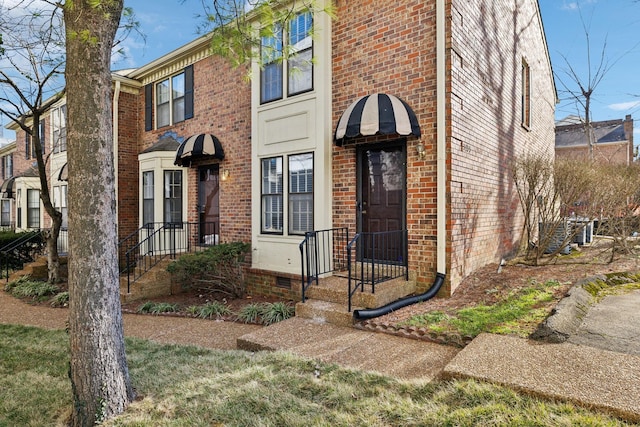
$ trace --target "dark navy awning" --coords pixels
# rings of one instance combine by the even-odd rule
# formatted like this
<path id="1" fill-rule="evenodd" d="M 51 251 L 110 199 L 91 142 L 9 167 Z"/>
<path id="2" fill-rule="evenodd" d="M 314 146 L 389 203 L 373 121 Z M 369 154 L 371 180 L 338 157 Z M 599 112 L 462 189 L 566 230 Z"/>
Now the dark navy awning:
<path id="1" fill-rule="evenodd" d="M 224 157 L 224 152 L 221 144 L 216 136 L 209 134 L 197 134 L 188 138 L 183 142 L 181 143 L 176 152 L 176 158 L 174 164 L 180 166 L 190 166 L 191 162 L 194 160 L 205 158 L 216 158 L 222 160 Z"/>
<path id="2" fill-rule="evenodd" d="M 421 130 L 415 113 L 406 102 L 392 95 L 380 93 L 360 97 L 348 107 L 339 119 L 334 138 L 337 145 L 341 145 L 346 138 L 377 135 L 391 135 L 395 134 L 403 136 L 413 135 L 417 137 L 421 137 Z"/>

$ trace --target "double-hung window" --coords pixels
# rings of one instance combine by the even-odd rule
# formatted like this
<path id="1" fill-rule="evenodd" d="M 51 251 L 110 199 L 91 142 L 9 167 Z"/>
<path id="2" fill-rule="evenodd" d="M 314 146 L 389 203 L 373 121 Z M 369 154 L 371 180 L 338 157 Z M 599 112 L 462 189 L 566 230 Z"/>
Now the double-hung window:
<path id="1" fill-rule="evenodd" d="M 521 88 L 521 106 L 522 126 L 528 129 L 531 127 L 531 73 L 530 68 L 527 62 L 523 58 L 522 65 Z"/>
<path id="2" fill-rule="evenodd" d="M 282 157 L 274 157 L 270 158 L 262 159 L 262 183 L 261 187 L 262 211 L 262 223 L 261 227 L 263 233 L 273 233 L 282 234 L 283 230 L 283 161 Z"/>
<path id="3" fill-rule="evenodd" d="M 165 224 L 182 224 L 182 170 L 164 170 L 164 220 Z"/>
<path id="4" fill-rule="evenodd" d="M 13 175 L 13 154 L 9 154 L 3 157 L 2 156 L 2 161 L 3 179 L 9 179 L 14 176 Z"/>
<path id="5" fill-rule="evenodd" d="M 313 153 L 302 154 L 289 156 L 289 204 L 288 208 L 289 212 L 289 222 L 288 226 L 289 234 L 303 234 L 307 231 L 313 231 Z"/>
<path id="6" fill-rule="evenodd" d="M 40 191 L 35 189 L 27 189 L 27 228 L 40 228 Z"/>
<path id="7" fill-rule="evenodd" d="M 5 227 L 11 227 L 11 200 L 7 199 L 2 199 L 0 202 L 0 226 Z"/>
<path id="8" fill-rule="evenodd" d="M 260 85 L 261 103 L 265 103 L 283 98 L 285 83 L 287 96 L 291 96 L 313 90 L 313 46 L 312 35 L 313 23 L 312 12 L 306 11 L 296 14 L 285 27 L 279 24 L 274 25 L 273 34 L 261 38 L 261 66 Z M 286 64 L 287 74 L 286 79 L 283 70 Z"/>
<path id="9" fill-rule="evenodd" d="M 67 107 L 64 105 L 53 111 L 53 142 L 52 140 L 53 148 L 53 152 L 58 153 L 67 151 L 66 126 Z"/>
<path id="10" fill-rule="evenodd" d="M 156 84 L 156 100 L 157 122 L 156 124 L 158 128 L 175 124 L 185 120 L 185 76 L 184 72 L 173 76 Z"/>
<path id="11" fill-rule="evenodd" d="M 283 171 L 283 157 L 275 157 L 262 159 L 261 207 L 262 217 L 261 229 L 262 233 L 283 234 L 285 227 L 284 222 L 285 218 L 284 201 L 287 200 L 287 224 L 286 228 L 289 235 L 303 234 L 307 231 L 311 231 L 314 227 L 313 204 L 313 185 L 314 177 L 313 170 L 314 166 L 312 153 L 288 155 L 286 164 L 287 169 Z M 284 175 L 288 177 L 288 184 L 285 191 L 283 184 Z"/>
<path id="12" fill-rule="evenodd" d="M 142 218 L 142 222 L 144 226 L 148 226 L 153 224 L 155 220 L 154 217 L 154 171 L 145 171 L 142 176 L 143 180 L 142 187 L 143 197 Z"/>
<path id="13" fill-rule="evenodd" d="M 54 208 L 59 211 L 62 215 L 62 220 L 61 227 L 65 230 L 68 226 L 68 218 L 67 195 L 67 185 L 62 185 L 53 187 L 54 194 L 53 201 Z"/>
<path id="14" fill-rule="evenodd" d="M 145 130 L 150 132 L 154 127 L 154 110 L 155 112 L 155 128 L 159 128 L 174 125 L 194 117 L 194 76 L 193 65 L 190 65 L 181 72 L 173 75 L 155 83 L 151 83 L 145 86 Z"/>

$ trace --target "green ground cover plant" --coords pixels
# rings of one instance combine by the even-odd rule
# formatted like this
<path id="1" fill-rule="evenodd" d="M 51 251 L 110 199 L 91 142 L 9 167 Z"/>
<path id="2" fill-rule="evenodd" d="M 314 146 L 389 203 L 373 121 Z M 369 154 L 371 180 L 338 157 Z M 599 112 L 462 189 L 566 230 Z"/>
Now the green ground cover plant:
<path id="1" fill-rule="evenodd" d="M 423 327 L 436 333 L 453 333 L 461 336 L 473 338 L 483 332 L 507 334 L 512 334 L 525 337 L 531 333 L 530 328 L 524 326 L 538 323 L 545 319 L 548 314 L 547 310 L 537 307 L 539 304 L 553 300 L 554 291 L 562 285 L 558 281 L 551 280 L 543 283 L 534 282 L 529 286 L 511 291 L 503 298 L 495 304 L 487 305 L 481 303 L 447 313 L 440 311 L 434 311 L 416 315 L 403 322 L 399 326 Z"/>
<path id="2" fill-rule="evenodd" d="M 31 299 L 35 301 L 42 301 L 49 298 L 57 294 L 59 290 L 58 286 L 43 281 L 33 280 L 28 276 L 23 276 L 20 278 L 10 282 L 5 286 L 5 291 L 9 292 L 11 295 L 17 298 Z"/>
<path id="3" fill-rule="evenodd" d="M 101 425 L 108 426 L 369 426 L 584 426 L 621 426 L 630 425 L 618 419 L 595 411 L 524 395 L 503 387 L 470 380 L 435 381 L 430 383 L 403 381 L 380 375 L 345 369 L 288 354 L 267 352 L 217 351 L 188 346 L 162 345 L 139 339 L 126 339 L 131 378 L 140 398 L 122 415 Z M 0 426 L 66 426 L 72 403 L 68 371 L 68 338 L 65 332 L 10 325 L 0 325 Z"/>

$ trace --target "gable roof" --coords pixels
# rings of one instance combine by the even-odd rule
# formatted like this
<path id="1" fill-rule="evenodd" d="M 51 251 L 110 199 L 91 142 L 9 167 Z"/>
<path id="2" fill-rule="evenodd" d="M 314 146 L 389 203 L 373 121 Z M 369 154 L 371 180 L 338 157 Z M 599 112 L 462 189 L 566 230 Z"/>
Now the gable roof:
<path id="1" fill-rule="evenodd" d="M 625 132 L 623 120 L 609 120 L 611 121 L 591 122 L 594 139 L 594 143 L 599 144 L 629 142 L 629 137 Z M 585 132 L 585 128 L 584 124 L 573 124 L 569 125 L 556 126 L 555 141 L 556 148 L 566 148 L 587 145 L 587 138 Z"/>

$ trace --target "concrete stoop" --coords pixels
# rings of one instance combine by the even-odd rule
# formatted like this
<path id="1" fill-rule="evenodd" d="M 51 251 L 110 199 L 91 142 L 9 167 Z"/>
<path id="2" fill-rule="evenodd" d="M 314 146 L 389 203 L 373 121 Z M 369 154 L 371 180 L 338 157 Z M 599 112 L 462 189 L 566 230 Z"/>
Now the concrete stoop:
<path id="1" fill-rule="evenodd" d="M 168 295 L 175 293 L 172 284 L 171 275 L 167 270 L 167 265 L 172 261 L 167 259 L 161 261 L 140 277 L 136 281 L 131 283 L 129 287 L 129 292 L 127 292 L 127 275 L 120 276 L 120 295 L 122 304 L 140 300 Z"/>
<path id="2" fill-rule="evenodd" d="M 352 326 L 354 322 L 353 317 L 353 310 L 359 309 L 380 307 L 411 294 L 415 292 L 416 286 L 414 281 L 406 281 L 402 278 L 376 284 L 375 293 L 371 293 L 370 286 L 365 286 L 364 291 L 357 291 L 352 298 L 352 311 L 348 312 L 348 279 L 338 275 L 320 279 L 319 285 L 312 284 L 306 292 L 307 300 L 296 304 L 295 311 L 296 317 L 308 319 L 321 323 L 327 323 L 339 326 Z"/>
<path id="3" fill-rule="evenodd" d="M 9 282 L 20 278 L 27 275 L 36 280 L 48 280 L 48 262 L 46 256 L 41 256 L 32 262 L 24 265 L 22 270 L 14 271 L 9 278 Z M 59 270 L 60 275 L 64 280 L 67 276 L 67 256 L 59 256 L 60 272 Z"/>

